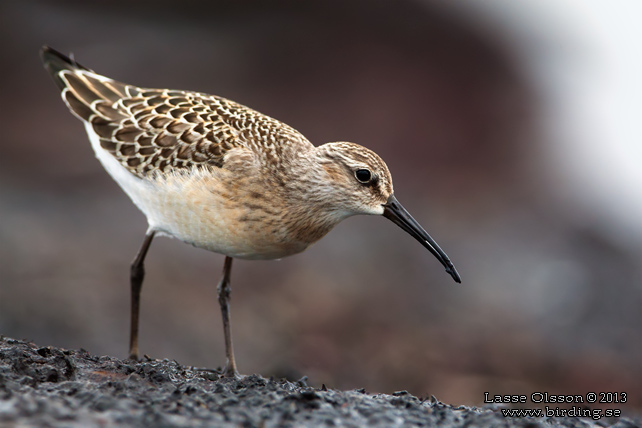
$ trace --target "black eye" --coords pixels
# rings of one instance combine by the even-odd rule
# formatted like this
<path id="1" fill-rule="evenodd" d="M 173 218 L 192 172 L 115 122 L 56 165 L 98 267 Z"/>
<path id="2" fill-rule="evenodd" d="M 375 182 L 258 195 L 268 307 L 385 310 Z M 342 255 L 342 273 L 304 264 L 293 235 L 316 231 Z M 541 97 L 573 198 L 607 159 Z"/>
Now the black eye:
<path id="1" fill-rule="evenodd" d="M 359 169 L 355 171 L 355 176 L 358 181 L 362 183 L 368 183 L 371 179 L 372 176 L 370 171 L 367 169 Z"/>

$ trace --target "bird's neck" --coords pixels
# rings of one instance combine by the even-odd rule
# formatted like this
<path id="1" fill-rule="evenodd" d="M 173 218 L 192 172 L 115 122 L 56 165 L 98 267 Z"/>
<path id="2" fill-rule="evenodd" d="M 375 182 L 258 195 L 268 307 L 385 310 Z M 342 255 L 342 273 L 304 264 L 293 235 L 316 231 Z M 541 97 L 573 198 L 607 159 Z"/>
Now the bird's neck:
<path id="1" fill-rule="evenodd" d="M 288 177 L 283 182 L 283 195 L 289 208 L 284 215 L 287 223 L 292 225 L 292 229 L 298 240 L 309 243 L 313 243 L 325 235 L 337 224 L 353 214 L 341 209 L 341 191 L 330 177 L 331 171 L 321 162 L 310 156 L 302 156 L 293 160 L 287 170 Z"/>

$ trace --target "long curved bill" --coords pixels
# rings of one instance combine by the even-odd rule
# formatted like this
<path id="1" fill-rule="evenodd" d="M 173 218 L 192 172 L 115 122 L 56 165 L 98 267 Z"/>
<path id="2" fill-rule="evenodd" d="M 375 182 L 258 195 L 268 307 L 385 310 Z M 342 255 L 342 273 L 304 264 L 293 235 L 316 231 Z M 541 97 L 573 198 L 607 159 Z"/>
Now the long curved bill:
<path id="1" fill-rule="evenodd" d="M 389 219 L 421 243 L 425 247 L 439 260 L 446 270 L 457 283 L 461 283 L 461 278 L 453 264 L 448 257 L 431 237 L 397 200 L 392 194 L 384 206 L 384 211 L 383 216 Z"/>

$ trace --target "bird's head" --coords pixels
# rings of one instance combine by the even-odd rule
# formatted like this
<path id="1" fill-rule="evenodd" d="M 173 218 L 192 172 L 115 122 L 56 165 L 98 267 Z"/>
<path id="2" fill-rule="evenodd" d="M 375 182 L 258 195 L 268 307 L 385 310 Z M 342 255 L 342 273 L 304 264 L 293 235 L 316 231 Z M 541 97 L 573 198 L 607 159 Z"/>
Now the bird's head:
<path id="1" fill-rule="evenodd" d="M 325 181 L 325 186 L 319 186 L 320 191 L 329 193 L 325 195 L 319 195 L 322 199 L 332 201 L 333 208 L 339 212 L 344 217 L 358 214 L 375 215 L 382 215 L 390 220 L 416 239 L 438 259 L 456 282 L 461 282 L 460 277 L 451 261 L 432 238 L 395 198 L 391 175 L 385 162 L 374 152 L 357 144 L 346 142 L 335 142 L 322 145 L 316 148 L 317 160 L 325 172 L 319 179 Z"/>
<path id="2" fill-rule="evenodd" d="M 370 150 L 357 144 L 346 142 L 333 142 L 317 147 L 317 159 L 323 169 L 322 179 L 332 193 L 331 197 L 333 204 L 338 209 L 346 216 L 359 214 L 374 215 L 382 215 L 384 211 L 384 205 L 393 193 L 392 177 L 384 161 L 376 154 Z"/>

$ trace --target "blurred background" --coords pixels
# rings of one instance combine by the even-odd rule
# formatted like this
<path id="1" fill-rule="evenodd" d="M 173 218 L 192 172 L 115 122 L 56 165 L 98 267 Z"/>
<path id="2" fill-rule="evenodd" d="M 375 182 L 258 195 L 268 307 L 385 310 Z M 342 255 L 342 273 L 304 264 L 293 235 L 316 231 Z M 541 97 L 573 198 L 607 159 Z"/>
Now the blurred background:
<path id="1" fill-rule="evenodd" d="M 353 141 L 373 149 L 386 160 L 394 177 L 396 196 L 451 257 L 464 279 L 456 285 L 430 253 L 389 221 L 376 217 L 351 217 L 305 253 L 278 262 L 236 261 L 232 279 L 232 324 L 240 371 L 296 379 L 307 374 L 312 385 L 390 393 L 399 389 L 457 404 L 481 404 L 484 393 L 543 393 L 628 392 L 628 406 L 642 410 L 642 86 L 642 35 L 638 21 L 642 7 L 636 0 L 608 2 L 598 0 L 372 1 L 129 2 L 29 1 L 0 3 L 2 128 L 0 167 L 0 335 L 126 358 L 129 322 L 129 265 L 144 238 L 146 220 L 95 159 L 81 123 L 67 111 L 37 55 L 43 43 L 73 54 L 80 63 L 112 78 L 141 86 L 195 90 L 220 95 L 257 109 L 298 129 L 316 145 L 335 140 Z M 224 257 L 161 237 L 151 246 L 142 298 L 141 352 L 155 358 L 170 358 L 189 365 L 213 367 L 224 365 L 223 337 L 216 293 Z"/>

